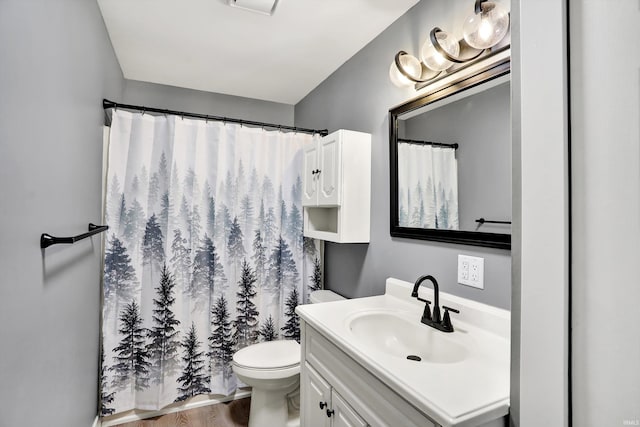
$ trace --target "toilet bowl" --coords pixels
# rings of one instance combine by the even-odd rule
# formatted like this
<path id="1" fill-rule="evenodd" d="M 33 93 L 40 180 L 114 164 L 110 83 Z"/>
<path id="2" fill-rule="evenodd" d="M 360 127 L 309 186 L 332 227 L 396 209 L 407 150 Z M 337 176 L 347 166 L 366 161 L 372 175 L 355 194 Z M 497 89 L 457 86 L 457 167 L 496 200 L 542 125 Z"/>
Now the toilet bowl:
<path id="1" fill-rule="evenodd" d="M 294 427 L 299 426 L 299 415 L 295 413 L 299 407 L 297 402 L 299 385 L 301 352 L 299 344 L 293 340 L 281 340 L 258 343 L 248 346 L 234 353 L 232 364 L 233 370 L 240 381 L 252 387 L 249 422 L 249 427 Z M 334 301 L 344 298 L 328 290 L 313 291 L 310 296 L 311 303 Z"/>
<path id="2" fill-rule="evenodd" d="M 295 340 L 284 340 L 259 343 L 244 348 L 235 353 L 233 357 L 233 369 L 240 381 L 252 387 L 252 392 L 250 408 L 249 427 L 273 426 L 284 427 L 289 417 L 287 395 L 299 388 L 300 358 L 300 346 Z"/>

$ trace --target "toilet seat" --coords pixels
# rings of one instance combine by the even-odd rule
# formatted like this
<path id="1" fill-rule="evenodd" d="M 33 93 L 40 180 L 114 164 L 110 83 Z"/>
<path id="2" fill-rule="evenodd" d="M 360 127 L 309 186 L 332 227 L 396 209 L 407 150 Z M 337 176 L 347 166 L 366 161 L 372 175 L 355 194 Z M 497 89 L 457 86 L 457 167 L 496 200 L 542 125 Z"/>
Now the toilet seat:
<path id="1" fill-rule="evenodd" d="M 259 343 L 251 345 L 236 352 L 233 357 L 233 362 L 234 370 L 237 374 L 258 379 L 272 379 L 285 378 L 296 375 L 300 372 L 300 345 L 294 340 L 282 340 Z"/>
<path id="2" fill-rule="evenodd" d="M 256 380 L 280 380 L 292 377 L 297 377 L 300 372 L 300 365 L 298 364 L 287 368 L 273 369 L 255 369 L 233 364 L 233 370 L 243 382 L 247 383 L 247 381 L 241 378 L 250 378 Z"/>

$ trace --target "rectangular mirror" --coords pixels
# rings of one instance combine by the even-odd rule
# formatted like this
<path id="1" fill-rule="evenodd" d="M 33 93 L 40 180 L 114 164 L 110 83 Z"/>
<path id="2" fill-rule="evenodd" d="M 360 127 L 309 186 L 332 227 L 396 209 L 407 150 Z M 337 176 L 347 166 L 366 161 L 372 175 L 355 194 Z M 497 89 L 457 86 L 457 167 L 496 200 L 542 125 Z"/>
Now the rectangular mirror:
<path id="1" fill-rule="evenodd" d="M 509 249 L 511 241 L 511 152 L 510 85 L 508 67 L 478 75 L 440 91 L 411 101 L 390 110 L 391 224 L 391 236 Z"/>

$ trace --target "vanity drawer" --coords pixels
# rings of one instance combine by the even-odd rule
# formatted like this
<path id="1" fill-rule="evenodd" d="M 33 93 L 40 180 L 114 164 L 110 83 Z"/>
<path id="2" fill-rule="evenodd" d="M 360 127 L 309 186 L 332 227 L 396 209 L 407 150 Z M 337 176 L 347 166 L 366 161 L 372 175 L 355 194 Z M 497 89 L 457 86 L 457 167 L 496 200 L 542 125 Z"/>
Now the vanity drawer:
<path id="1" fill-rule="evenodd" d="M 435 427 L 439 426 L 410 404 L 394 391 L 374 376 L 306 323 L 303 321 L 304 341 L 303 357 L 344 399 L 355 411 L 373 427 Z M 301 366 L 305 369 L 303 362 Z"/>

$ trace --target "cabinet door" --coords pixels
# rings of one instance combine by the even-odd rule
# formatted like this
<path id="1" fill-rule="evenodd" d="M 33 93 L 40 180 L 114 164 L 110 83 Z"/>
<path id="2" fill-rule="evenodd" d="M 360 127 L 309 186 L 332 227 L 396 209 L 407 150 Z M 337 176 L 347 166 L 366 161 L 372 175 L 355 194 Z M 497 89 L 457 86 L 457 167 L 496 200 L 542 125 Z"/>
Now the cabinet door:
<path id="1" fill-rule="evenodd" d="M 318 173 L 314 173 L 318 170 L 318 151 L 317 144 L 315 141 L 304 149 L 303 166 L 303 183 L 302 206 L 315 206 L 317 202 Z"/>
<path id="2" fill-rule="evenodd" d="M 368 424 L 349 406 L 339 394 L 334 391 L 333 390 L 332 397 L 333 421 L 332 427 L 366 427 Z"/>
<path id="3" fill-rule="evenodd" d="M 331 419 L 327 414 L 327 410 L 331 409 L 331 389 L 329 384 L 306 362 L 301 377 L 301 418 L 302 422 L 301 426 L 308 427 L 331 427 Z"/>
<path id="4" fill-rule="evenodd" d="M 340 131 L 331 134 L 321 139 L 319 143 L 319 165 L 320 173 L 317 174 L 319 178 L 318 206 L 339 206 L 341 201 L 340 192 L 340 185 L 342 177 L 341 140 L 340 135 Z"/>

